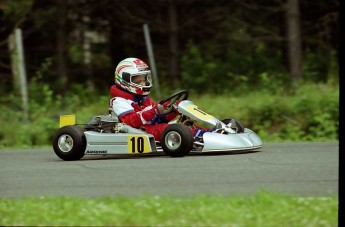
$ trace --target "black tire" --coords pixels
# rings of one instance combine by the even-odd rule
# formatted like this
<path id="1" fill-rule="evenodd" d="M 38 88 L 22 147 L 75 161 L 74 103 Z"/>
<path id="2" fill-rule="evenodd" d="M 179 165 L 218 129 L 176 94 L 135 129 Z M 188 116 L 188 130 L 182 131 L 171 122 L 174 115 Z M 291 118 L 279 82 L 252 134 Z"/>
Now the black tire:
<path id="1" fill-rule="evenodd" d="M 237 129 L 238 129 L 237 132 L 238 133 L 243 133 L 244 131 L 245 126 L 244 128 L 244 126 L 239 120 L 235 119 L 227 118 L 229 119 L 224 119 L 221 121 L 225 124 L 229 124 L 231 120 L 235 120 Z"/>
<path id="2" fill-rule="evenodd" d="M 66 161 L 70 161 L 77 160 L 81 159 L 84 156 L 86 147 L 86 140 L 83 129 L 77 126 L 65 126 L 61 128 L 55 133 L 55 134 L 53 138 L 53 148 L 56 155 L 60 158 Z"/>
<path id="3" fill-rule="evenodd" d="M 166 127 L 163 132 L 160 139 L 160 142 L 164 152 L 168 155 L 172 157 L 182 157 L 188 154 L 192 148 L 193 146 L 193 138 L 192 134 L 190 130 L 187 126 L 180 124 L 171 124 Z"/>

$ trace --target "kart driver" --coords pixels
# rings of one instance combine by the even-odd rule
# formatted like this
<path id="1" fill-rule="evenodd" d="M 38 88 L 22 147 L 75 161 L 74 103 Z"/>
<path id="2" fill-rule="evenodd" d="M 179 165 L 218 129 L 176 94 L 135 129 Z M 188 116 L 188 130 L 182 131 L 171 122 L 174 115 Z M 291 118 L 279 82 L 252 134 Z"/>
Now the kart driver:
<path id="1" fill-rule="evenodd" d="M 152 102 L 154 101 L 149 96 L 152 85 L 151 78 L 151 72 L 147 64 L 139 58 L 127 58 L 118 63 L 115 72 L 115 85 L 112 85 L 110 89 L 110 93 L 112 97 L 110 100 L 110 105 L 120 120 L 122 122 L 132 127 L 144 129 L 148 133 L 153 135 L 156 141 L 159 141 L 163 131 L 170 121 L 177 117 L 178 113 L 174 108 L 168 108 L 169 102 L 162 104 Z M 192 135 L 196 137 L 200 137 L 207 131 L 212 131 L 207 129 L 203 129 L 196 127 L 191 128 Z"/>

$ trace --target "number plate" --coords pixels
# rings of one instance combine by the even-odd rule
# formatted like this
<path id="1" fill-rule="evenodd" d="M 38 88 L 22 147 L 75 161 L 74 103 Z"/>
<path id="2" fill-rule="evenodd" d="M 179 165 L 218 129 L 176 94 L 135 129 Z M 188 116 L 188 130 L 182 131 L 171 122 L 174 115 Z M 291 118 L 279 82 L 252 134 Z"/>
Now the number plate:
<path id="1" fill-rule="evenodd" d="M 193 114 L 198 118 L 206 121 L 215 118 L 211 115 L 206 113 L 200 109 L 195 105 L 188 105 L 186 108 L 189 112 Z"/>
<path id="2" fill-rule="evenodd" d="M 149 142 L 148 137 L 144 136 L 128 136 L 128 153 L 133 154 L 151 153 L 151 150 Z"/>

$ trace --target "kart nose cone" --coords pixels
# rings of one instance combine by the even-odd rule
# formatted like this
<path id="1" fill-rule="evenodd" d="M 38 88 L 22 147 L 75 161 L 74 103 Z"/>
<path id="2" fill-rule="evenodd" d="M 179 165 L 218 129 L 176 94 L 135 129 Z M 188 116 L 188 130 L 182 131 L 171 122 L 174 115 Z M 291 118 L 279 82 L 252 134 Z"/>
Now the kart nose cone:
<path id="1" fill-rule="evenodd" d="M 242 150 L 248 150 L 257 149 L 262 147 L 262 140 L 253 132 L 249 130 L 247 130 L 243 133 L 223 134 L 215 133 L 211 133 L 209 132 L 204 134 L 203 137 L 204 142 L 204 146 L 202 151 L 219 151 Z"/>
<path id="2" fill-rule="evenodd" d="M 254 147 L 255 146 L 262 146 L 262 142 L 263 143 L 260 137 L 256 135 L 253 131 L 252 133 L 248 133 L 250 134 L 248 135 L 250 140 L 252 141 Z"/>

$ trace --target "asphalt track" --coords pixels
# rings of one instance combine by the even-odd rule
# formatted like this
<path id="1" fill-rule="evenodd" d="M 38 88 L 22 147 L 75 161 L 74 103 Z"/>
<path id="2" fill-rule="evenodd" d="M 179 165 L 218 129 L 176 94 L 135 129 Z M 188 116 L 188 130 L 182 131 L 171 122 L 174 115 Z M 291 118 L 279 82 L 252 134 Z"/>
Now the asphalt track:
<path id="1" fill-rule="evenodd" d="M 265 144 L 258 152 L 240 153 L 191 154 L 182 158 L 172 158 L 162 154 L 146 156 L 115 155 L 107 156 L 85 156 L 82 160 L 69 162 L 60 160 L 51 149 L 11 150 L 0 150 L 0 197 L 5 198 L 37 197 L 46 196 L 77 196 L 81 197 L 118 196 L 136 196 L 145 194 L 156 195 L 166 195 L 189 196 L 204 194 L 245 195 L 256 193 L 261 189 L 270 192 L 276 192 L 304 196 L 321 196 L 338 195 L 339 163 L 339 142 L 332 142 L 322 143 L 316 142 L 314 143 L 277 143 Z"/>

